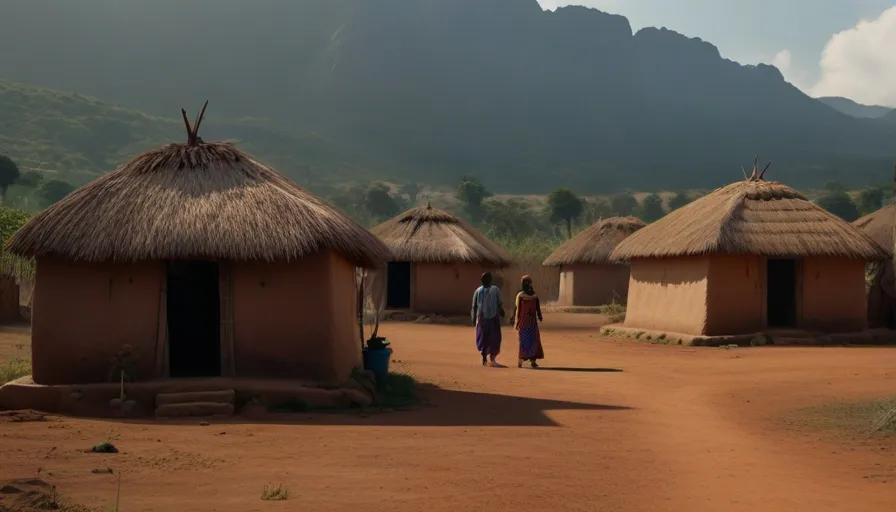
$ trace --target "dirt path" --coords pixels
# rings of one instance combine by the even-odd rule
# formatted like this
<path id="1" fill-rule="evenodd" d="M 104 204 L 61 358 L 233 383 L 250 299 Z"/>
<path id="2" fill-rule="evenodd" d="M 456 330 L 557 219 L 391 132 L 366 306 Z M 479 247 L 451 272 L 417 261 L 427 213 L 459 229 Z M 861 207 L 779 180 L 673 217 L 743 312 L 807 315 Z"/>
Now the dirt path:
<path id="1" fill-rule="evenodd" d="M 441 388 L 426 392 L 432 404 L 414 411 L 358 417 L 325 415 L 296 415 L 281 424 L 120 423 L 64 419 L 38 423 L 0 424 L 0 481 L 40 475 L 80 502 L 101 507 L 113 501 L 116 487 L 112 477 L 90 473 L 93 468 L 107 466 L 123 470 L 122 501 L 128 511 L 210 510 L 225 511 L 284 510 L 453 511 L 463 510 L 564 511 L 890 511 L 896 501 L 896 443 L 837 439 L 781 423 L 781 415 L 795 408 L 847 398 L 886 396 L 896 390 L 896 349 L 773 348 L 724 350 L 652 345 L 628 341 L 609 341 L 595 337 L 594 316 L 556 314 L 548 317 L 544 335 L 547 357 L 544 370 L 485 369 L 478 365 L 470 328 L 411 324 L 386 324 L 382 330 L 393 342 L 400 367 Z M 260 501 L 261 486 L 270 482 L 288 484 L 294 496 L 285 503 Z M 77 451 L 111 438 L 123 453 L 94 456 Z M 512 338 L 505 345 L 504 362 L 515 363 Z"/>

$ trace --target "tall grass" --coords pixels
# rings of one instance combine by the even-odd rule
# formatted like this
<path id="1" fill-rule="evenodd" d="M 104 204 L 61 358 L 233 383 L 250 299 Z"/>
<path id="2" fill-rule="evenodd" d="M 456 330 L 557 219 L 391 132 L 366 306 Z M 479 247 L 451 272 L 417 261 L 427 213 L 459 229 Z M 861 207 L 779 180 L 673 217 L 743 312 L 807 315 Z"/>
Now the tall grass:
<path id="1" fill-rule="evenodd" d="M 27 359 L 19 357 L 14 357 L 0 364 L 0 385 L 2 385 L 25 376 L 31 374 L 31 362 Z"/>

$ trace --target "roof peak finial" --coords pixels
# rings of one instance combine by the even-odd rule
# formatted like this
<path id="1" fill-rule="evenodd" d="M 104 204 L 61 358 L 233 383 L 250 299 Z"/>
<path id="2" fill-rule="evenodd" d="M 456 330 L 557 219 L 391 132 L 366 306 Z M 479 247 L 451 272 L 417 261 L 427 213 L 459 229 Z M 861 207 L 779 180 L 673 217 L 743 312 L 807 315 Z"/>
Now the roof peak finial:
<path id="1" fill-rule="evenodd" d="M 431 202 L 429 200 L 427 203 L 427 210 L 432 210 Z"/>
<path id="2" fill-rule="evenodd" d="M 201 110 L 192 124 L 192 126 L 188 119 L 187 114 L 185 109 L 181 108 L 182 115 L 187 131 L 187 144 L 190 146 L 195 146 L 203 141 L 198 135 L 198 130 L 201 123 L 204 118 L 204 115 L 208 104 L 208 100 L 206 100 Z"/>
<path id="3" fill-rule="evenodd" d="M 759 169 L 759 157 L 757 153 L 754 157 L 754 161 L 752 169 L 751 174 L 748 176 L 742 166 L 742 171 L 744 175 L 745 181 L 764 181 L 764 176 L 771 164 L 770 160 L 760 172 Z"/>

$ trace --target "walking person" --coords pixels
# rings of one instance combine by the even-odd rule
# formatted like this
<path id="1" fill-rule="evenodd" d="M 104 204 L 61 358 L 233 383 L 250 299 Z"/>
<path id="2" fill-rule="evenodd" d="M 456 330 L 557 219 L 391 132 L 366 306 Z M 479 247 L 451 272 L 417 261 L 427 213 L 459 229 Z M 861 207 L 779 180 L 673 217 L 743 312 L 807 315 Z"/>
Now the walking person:
<path id="1" fill-rule="evenodd" d="M 492 276 L 489 271 L 481 275 L 481 285 L 473 294 L 471 315 L 473 324 L 476 328 L 476 345 L 482 357 L 482 366 L 503 367 L 495 360 L 499 353 L 502 341 L 501 328 L 501 318 L 505 315 L 500 289 L 492 284 Z"/>
<path id="2" fill-rule="evenodd" d="M 540 301 L 534 290 L 531 277 L 527 275 L 521 279 L 521 291 L 517 294 L 511 319 L 519 336 L 518 367 L 522 367 L 524 361 L 529 361 L 532 368 L 538 368 L 537 359 L 544 359 L 544 354 L 538 325 L 543 319 L 540 307 Z"/>

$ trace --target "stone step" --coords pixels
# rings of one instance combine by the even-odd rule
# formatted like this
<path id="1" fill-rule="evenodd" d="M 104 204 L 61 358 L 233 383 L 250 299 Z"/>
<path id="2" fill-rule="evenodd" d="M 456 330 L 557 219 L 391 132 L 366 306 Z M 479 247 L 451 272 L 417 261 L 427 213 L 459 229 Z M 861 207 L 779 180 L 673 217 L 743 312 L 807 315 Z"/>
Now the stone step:
<path id="1" fill-rule="evenodd" d="M 235 402 L 235 390 L 230 389 L 228 390 L 206 391 L 185 392 L 177 393 L 157 393 L 155 400 L 155 404 L 157 407 L 161 406 L 194 403 L 216 403 L 229 404 L 233 405 Z"/>
<path id="2" fill-rule="evenodd" d="M 162 405 L 157 407 L 155 411 L 155 417 L 173 418 L 182 417 L 225 416 L 230 416 L 234 414 L 234 405 L 229 403 L 211 402 L 190 402 L 186 403 L 181 403 Z"/>

